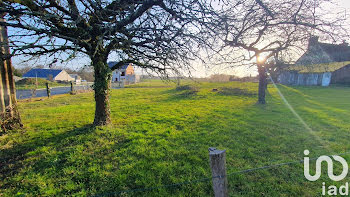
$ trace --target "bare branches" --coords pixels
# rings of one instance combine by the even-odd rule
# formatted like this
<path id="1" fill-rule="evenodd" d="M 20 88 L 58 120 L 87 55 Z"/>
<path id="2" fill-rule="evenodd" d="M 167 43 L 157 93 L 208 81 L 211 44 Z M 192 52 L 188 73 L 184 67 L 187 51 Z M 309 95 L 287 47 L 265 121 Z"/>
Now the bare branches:
<path id="1" fill-rule="evenodd" d="M 330 35 L 341 21 L 326 20 L 322 18 L 315 7 L 320 6 L 320 4 L 315 5 L 314 0 L 278 0 L 266 1 L 262 0 L 232 1 L 225 1 L 222 5 L 211 6 L 212 1 L 198 0 L 181 0 L 177 1 L 167 0 L 83 0 L 50 0 L 46 1 L 36 0 L 34 1 L 8 1 L 0 3 L 0 11 L 8 13 L 6 16 L 7 22 L 1 22 L 0 25 L 12 27 L 19 32 L 11 36 L 14 55 L 25 54 L 34 54 L 36 50 L 40 55 L 46 53 L 50 54 L 55 51 L 64 51 L 68 53 L 83 53 L 90 57 L 100 54 L 106 61 L 113 53 L 117 61 L 132 60 L 138 61 L 143 65 L 157 65 L 157 67 L 178 68 L 178 61 L 187 61 L 182 65 L 188 65 L 193 58 L 198 58 L 199 49 L 204 48 L 220 53 L 229 52 L 231 48 L 239 48 L 247 52 L 235 51 L 236 57 L 246 61 L 251 61 L 257 54 L 266 53 L 277 53 L 282 50 L 288 50 L 304 42 L 310 35 L 316 31 Z M 51 47 L 37 47 L 45 44 L 50 41 Z M 24 53 L 23 44 L 28 47 Z M 60 47 L 63 42 L 66 47 Z M 33 50 L 28 52 L 29 47 Z"/>
<path id="2" fill-rule="evenodd" d="M 221 52 L 226 52 L 226 56 L 232 56 L 231 51 L 232 48 L 244 49 L 235 56 L 242 61 L 246 61 L 251 62 L 257 55 L 262 54 L 268 58 L 275 56 L 279 53 L 299 49 L 303 44 L 307 43 L 308 38 L 313 34 L 321 34 L 333 37 L 339 37 L 343 36 L 338 32 L 345 31 L 340 23 L 345 19 L 335 15 L 331 18 L 324 18 L 320 8 L 323 2 L 328 2 L 327 0 L 319 1 L 316 5 L 313 0 L 276 0 L 270 1 L 255 0 L 245 1 L 239 4 L 228 2 L 226 10 L 222 12 L 220 17 L 225 24 L 219 33 L 219 37 L 223 38 L 221 45 L 225 45 Z M 233 57 L 231 62 L 237 62 Z"/>
<path id="3" fill-rule="evenodd" d="M 209 28 L 214 26 L 213 20 L 218 15 L 207 1 L 192 0 L 169 1 L 157 0 L 147 0 L 143 1 L 137 0 L 51 0 L 45 1 L 36 0 L 32 1 L 8 1 L 0 3 L 0 12 L 7 13 L 5 22 L 1 22 L 0 25 L 11 27 L 17 32 L 10 36 L 11 41 L 12 55 L 51 55 L 56 52 L 62 52 L 73 55 L 77 53 L 85 54 L 92 59 L 96 56 L 101 56 L 105 61 L 112 53 L 116 61 L 124 62 L 129 61 L 141 66 L 162 71 L 166 69 L 188 69 L 190 66 L 189 62 L 194 58 L 198 58 L 198 52 L 201 46 L 211 47 L 206 43 L 213 34 L 215 28 Z"/>
<path id="4" fill-rule="evenodd" d="M 266 14 L 267 12 L 270 17 L 274 18 L 274 16 L 270 9 L 260 0 L 255 0 L 266 12 Z"/>

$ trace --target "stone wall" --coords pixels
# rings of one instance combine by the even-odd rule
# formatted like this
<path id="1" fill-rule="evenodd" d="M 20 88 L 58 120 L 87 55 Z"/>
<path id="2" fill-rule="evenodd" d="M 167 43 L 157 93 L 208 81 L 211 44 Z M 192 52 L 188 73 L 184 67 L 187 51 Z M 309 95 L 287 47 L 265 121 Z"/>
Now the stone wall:
<path id="1" fill-rule="evenodd" d="M 316 85 L 323 86 L 327 86 L 330 84 L 331 78 L 331 73 L 328 72 L 324 73 L 298 73 L 294 71 L 285 71 L 280 74 L 278 78 L 278 82 L 287 85 L 300 85 L 309 86 Z"/>
<path id="2" fill-rule="evenodd" d="M 340 69 L 333 72 L 332 75 L 331 83 L 334 84 L 350 84 L 350 65 L 348 65 Z"/>

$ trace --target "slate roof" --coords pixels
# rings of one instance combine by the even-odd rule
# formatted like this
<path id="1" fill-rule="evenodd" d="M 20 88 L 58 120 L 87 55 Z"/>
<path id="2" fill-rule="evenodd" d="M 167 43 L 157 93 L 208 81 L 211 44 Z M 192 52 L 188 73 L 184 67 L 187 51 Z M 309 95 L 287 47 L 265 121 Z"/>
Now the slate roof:
<path id="1" fill-rule="evenodd" d="M 64 70 L 56 69 L 31 69 L 31 70 L 24 74 L 23 77 L 34 78 L 36 77 L 41 78 L 48 78 L 51 74 L 54 79 L 58 74 L 62 72 Z"/>
<path id="2" fill-rule="evenodd" d="M 339 62 L 350 61 L 350 45 L 349 47 L 346 43 L 337 45 L 338 44 L 336 44 L 318 43 L 323 50 L 327 53 L 334 62 Z"/>
<path id="3" fill-rule="evenodd" d="M 117 64 L 119 62 L 112 61 L 107 63 L 110 68 L 111 68 Z M 127 68 L 129 65 L 129 63 L 127 63 L 125 64 L 118 69 L 123 69 L 123 70 L 127 69 Z"/>
<path id="4" fill-rule="evenodd" d="M 350 64 L 350 47 L 347 43 L 337 44 L 322 43 L 318 41 L 318 37 L 310 37 L 309 43 L 308 50 L 297 60 L 295 65 L 289 66 L 286 70 L 296 71 L 300 73 L 314 73 L 333 72 Z"/>
<path id="5" fill-rule="evenodd" d="M 296 65 L 303 65 L 320 64 L 336 62 L 343 62 L 350 61 L 350 45 L 349 47 L 347 43 L 338 44 L 334 44 L 324 43 L 318 42 L 318 37 L 311 37 L 309 41 L 309 46 L 307 51 L 297 60 Z"/>

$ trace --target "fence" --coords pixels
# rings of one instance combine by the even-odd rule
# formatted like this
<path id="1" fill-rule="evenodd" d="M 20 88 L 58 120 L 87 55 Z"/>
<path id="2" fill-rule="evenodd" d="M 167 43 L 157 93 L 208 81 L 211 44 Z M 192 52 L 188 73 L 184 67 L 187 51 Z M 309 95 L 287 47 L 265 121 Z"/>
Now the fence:
<path id="1" fill-rule="evenodd" d="M 124 88 L 125 85 L 128 85 L 124 82 L 126 81 L 121 81 L 117 82 L 112 82 L 111 84 L 111 88 L 114 89 Z"/>
<path id="2" fill-rule="evenodd" d="M 46 86 L 48 87 L 41 89 L 18 90 L 16 90 L 16 95 L 17 99 L 26 99 L 40 97 L 45 97 L 53 95 L 66 94 L 67 94 L 73 91 L 88 91 L 92 90 L 92 87 L 90 83 L 85 83 L 87 84 L 79 85 L 74 85 L 73 88 L 73 90 L 71 86 L 50 87 Z"/>
<path id="3" fill-rule="evenodd" d="M 236 171 L 230 173 L 226 173 L 226 150 L 219 150 L 209 147 L 209 161 L 212 173 L 212 177 L 206 177 L 199 179 L 191 180 L 183 182 L 176 183 L 158 186 L 153 187 L 133 189 L 114 192 L 112 193 L 104 193 L 96 195 L 93 197 L 112 196 L 116 196 L 130 193 L 131 194 L 137 192 L 145 192 L 158 189 L 165 188 L 177 187 L 185 185 L 189 185 L 196 184 L 202 182 L 207 182 L 212 181 L 212 186 L 213 192 L 215 197 L 228 197 L 228 182 L 226 178 L 234 175 L 247 173 L 256 171 L 261 170 L 281 167 L 290 165 L 299 164 L 304 162 L 304 160 L 298 160 L 287 162 L 283 162 L 275 164 L 270 165 L 266 165 L 254 168 L 252 168 Z M 326 156 L 342 155 L 346 155 L 350 154 L 350 151 L 341 153 L 328 155 Z M 320 157 L 309 158 L 309 161 L 316 160 Z"/>

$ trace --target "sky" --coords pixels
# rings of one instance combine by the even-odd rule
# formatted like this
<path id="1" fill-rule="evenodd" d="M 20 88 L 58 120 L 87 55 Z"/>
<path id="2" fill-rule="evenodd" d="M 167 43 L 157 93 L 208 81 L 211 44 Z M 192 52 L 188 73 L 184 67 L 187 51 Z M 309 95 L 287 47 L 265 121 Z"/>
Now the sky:
<path id="1" fill-rule="evenodd" d="M 247 76 L 253 76 L 257 75 L 257 70 L 253 67 L 246 67 L 248 66 L 235 68 L 221 66 L 217 66 L 211 65 L 210 69 L 206 68 L 202 65 L 194 62 L 193 67 L 194 68 L 191 72 L 193 77 L 208 77 L 213 74 L 227 74 L 231 75 L 233 74 L 240 77 Z M 54 65 L 65 68 L 66 67 L 76 69 L 80 68 L 89 64 L 89 60 L 86 58 L 77 58 L 72 60 L 67 63 L 62 63 L 58 62 Z M 15 67 L 30 66 L 34 67 L 39 64 L 42 65 L 47 66 L 48 62 L 45 62 L 44 59 L 39 59 L 39 61 L 26 63 L 23 63 L 23 57 L 18 56 L 12 58 L 12 62 Z M 335 0 L 339 6 L 336 9 L 344 9 L 349 16 L 348 17 L 350 22 L 350 0 Z M 136 68 L 136 74 L 141 74 L 143 73 L 140 68 Z M 110 56 L 109 61 L 114 61 L 112 56 Z M 335 8 L 325 8 L 330 10 L 330 11 Z M 9 34 L 11 34 L 11 30 L 9 28 Z"/>
<path id="2" fill-rule="evenodd" d="M 206 70 L 202 68 L 198 68 L 197 70 L 199 70 L 193 72 L 195 76 L 199 76 L 204 77 L 210 76 L 212 74 L 217 74 L 221 73 L 228 74 L 233 74 L 240 77 L 247 76 L 254 76 L 258 74 L 256 69 L 257 68 L 253 67 L 244 66 L 236 68 L 225 68 L 218 66 L 210 70 Z M 343 10 L 346 12 L 347 16 L 346 16 L 350 24 L 350 0 L 334 0 L 336 6 L 332 6 L 324 8 L 325 9 L 330 11 L 331 13 L 334 9 L 337 10 Z M 348 42 L 350 41 L 348 37 Z"/>

